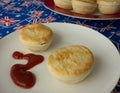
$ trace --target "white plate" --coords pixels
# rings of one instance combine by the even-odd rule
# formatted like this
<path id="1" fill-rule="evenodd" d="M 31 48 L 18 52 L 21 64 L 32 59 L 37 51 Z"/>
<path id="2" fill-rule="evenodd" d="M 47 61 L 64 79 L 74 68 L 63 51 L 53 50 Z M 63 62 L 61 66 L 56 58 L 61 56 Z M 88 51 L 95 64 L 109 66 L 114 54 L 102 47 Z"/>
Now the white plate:
<path id="1" fill-rule="evenodd" d="M 54 39 L 52 44 L 48 51 L 41 53 L 39 53 L 45 57 L 45 61 L 41 64 L 34 67 L 34 68 L 30 70 L 36 75 L 37 81 L 34 87 L 30 89 L 23 89 L 15 85 L 12 81 L 10 77 L 10 69 L 12 65 L 17 63 L 26 62 L 23 60 L 24 61 L 19 61 L 12 58 L 12 53 L 17 50 L 18 51 L 25 53 L 30 53 L 30 51 L 24 48 L 20 41 L 19 40 L 19 31 L 16 31 L 11 34 L 0 40 L 0 93 L 110 93 L 115 86 L 119 78 L 120 72 L 120 61 L 120 56 L 115 46 L 105 37 L 96 31 L 93 30 L 79 25 L 64 23 L 48 23 L 44 24 L 47 25 L 52 28 L 52 29 L 54 33 Z M 82 45 L 86 46 L 91 49 L 95 57 L 95 66 L 92 73 L 85 80 L 78 84 L 72 85 L 68 85 L 60 82 L 55 79 L 49 72 L 46 65 L 48 56 L 54 49 L 65 46 L 70 45 L 74 45 L 72 44 Z"/>

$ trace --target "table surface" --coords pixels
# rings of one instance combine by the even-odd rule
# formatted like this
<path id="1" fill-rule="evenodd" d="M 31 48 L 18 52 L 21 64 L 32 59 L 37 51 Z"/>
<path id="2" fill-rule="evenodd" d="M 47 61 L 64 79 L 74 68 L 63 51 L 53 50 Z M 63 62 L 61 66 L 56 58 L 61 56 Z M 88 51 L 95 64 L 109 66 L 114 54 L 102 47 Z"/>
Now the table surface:
<path id="1" fill-rule="evenodd" d="M 47 9 L 43 4 L 43 0 L 0 0 L 0 39 L 1 39 L 12 32 L 19 29 L 23 27 L 27 24 L 38 23 L 58 22 L 71 23 L 80 25 L 88 27 L 93 29 L 99 32 L 105 36 L 110 39 L 120 52 L 120 19 L 116 20 L 112 19 L 113 20 L 92 20 L 77 18 L 75 18 L 68 16 L 63 15 L 53 12 L 52 11 Z M 120 93 L 120 81 L 119 79 L 118 83 L 112 92 L 113 93 Z"/>

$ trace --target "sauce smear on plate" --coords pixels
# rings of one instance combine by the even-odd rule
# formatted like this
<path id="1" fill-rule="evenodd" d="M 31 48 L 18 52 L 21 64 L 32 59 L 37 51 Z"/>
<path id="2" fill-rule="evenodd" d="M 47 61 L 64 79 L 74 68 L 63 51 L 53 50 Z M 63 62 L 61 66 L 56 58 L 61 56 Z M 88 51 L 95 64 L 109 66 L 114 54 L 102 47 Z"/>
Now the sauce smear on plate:
<path id="1" fill-rule="evenodd" d="M 12 56 L 13 56 L 14 59 L 24 60 L 23 59 L 27 60 L 27 64 L 16 64 L 12 66 L 10 73 L 12 79 L 15 84 L 21 87 L 26 88 L 30 88 L 35 84 L 36 80 L 35 75 L 31 72 L 27 70 L 29 70 L 33 67 L 36 66 L 36 65 L 41 63 L 42 61 L 43 63 L 44 57 L 41 55 L 36 55 L 31 53 L 27 54 L 24 54 L 20 52 L 16 51 L 15 51 Z"/>

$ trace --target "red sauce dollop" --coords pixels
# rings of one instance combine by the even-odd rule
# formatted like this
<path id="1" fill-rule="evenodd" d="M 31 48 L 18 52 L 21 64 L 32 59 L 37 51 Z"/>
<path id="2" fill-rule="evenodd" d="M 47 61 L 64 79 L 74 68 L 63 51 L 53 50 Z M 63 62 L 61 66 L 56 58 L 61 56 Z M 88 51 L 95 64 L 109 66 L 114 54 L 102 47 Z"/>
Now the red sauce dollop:
<path id="1" fill-rule="evenodd" d="M 36 65 L 41 63 L 42 61 L 43 63 L 44 57 L 41 55 L 36 55 L 31 53 L 27 54 L 24 54 L 20 52 L 16 51 L 15 51 L 12 56 L 13 56 L 14 59 L 24 60 L 23 59 L 27 60 L 27 64 L 16 64 L 11 67 L 11 69 L 10 74 L 12 79 L 15 84 L 21 87 L 25 88 L 29 88 L 33 87 L 36 81 L 35 75 L 31 72 L 27 70 L 29 70 Z"/>

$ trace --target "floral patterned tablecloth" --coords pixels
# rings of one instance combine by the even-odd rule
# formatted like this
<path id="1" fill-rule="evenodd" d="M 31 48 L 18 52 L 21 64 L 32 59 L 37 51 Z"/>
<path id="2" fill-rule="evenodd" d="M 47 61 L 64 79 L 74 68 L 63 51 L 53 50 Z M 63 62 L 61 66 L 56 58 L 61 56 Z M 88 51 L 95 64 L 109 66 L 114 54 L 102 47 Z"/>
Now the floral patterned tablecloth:
<path id="1" fill-rule="evenodd" d="M 93 29 L 99 32 L 111 40 L 120 52 L 120 19 L 116 20 L 92 20 L 76 18 L 71 17 L 62 15 L 51 11 L 44 7 L 43 0 L 0 0 L 0 39 L 1 39 L 12 32 L 13 32 L 24 27 L 26 24 L 39 23 L 56 22 L 60 22 L 71 23 L 85 26 Z M 118 83 L 112 92 L 113 93 L 120 93 L 120 81 L 119 79 Z"/>

